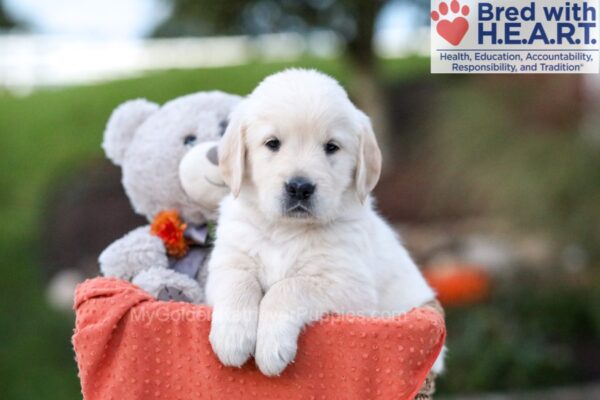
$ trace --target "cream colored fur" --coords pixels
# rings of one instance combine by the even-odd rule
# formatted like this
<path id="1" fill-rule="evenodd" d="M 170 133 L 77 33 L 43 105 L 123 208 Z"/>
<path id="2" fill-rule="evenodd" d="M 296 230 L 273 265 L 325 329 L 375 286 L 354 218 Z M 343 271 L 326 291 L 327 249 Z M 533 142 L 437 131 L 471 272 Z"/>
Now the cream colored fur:
<path id="1" fill-rule="evenodd" d="M 240 366 L 253 355 L 260 370 L 267 375 L 279 375 L 296 356 L 298 336 L 303 327 L 328 313 L 357 313 L 378 316 L 393 316 L 432 300 L 435 296 L 395 233 L 374 210 L 369 194 L 376 184 L 381 170 L 381 156 L 368 118 L 351 103 L 342 87 L 331 78 L 315 71 L 288 70 L 266 78 L 233 113 L 219 150 L 221 173 L 233 192 L 222 203 L 215 247 L 209 263 L 209 275 L 206 288 L 207 300 L 214 307 L 210 341 L 219 359 L 226 365 Z M 310 216 L 288 217 L 282 205 L 285 183 L 293 176 L 305 176 L 317 185 Z M 264 143 L 276 137 L 282 145 L 278 151 L 269 150 Z M 341 148 L 334 154 L 325 154 L 324 147 L 331 140 Z"/>

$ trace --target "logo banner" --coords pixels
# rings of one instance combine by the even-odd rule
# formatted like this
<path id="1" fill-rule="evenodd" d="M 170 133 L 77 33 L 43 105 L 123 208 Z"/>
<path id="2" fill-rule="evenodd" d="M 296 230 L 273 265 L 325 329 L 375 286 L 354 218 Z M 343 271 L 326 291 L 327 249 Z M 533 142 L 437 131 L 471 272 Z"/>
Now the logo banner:
<path id="1" fill-rule="evenodd" d="M 540 0 L 534 1 L 512 0 L 431 0 L 431 73 L 600 73 L 599 0 Z"/>

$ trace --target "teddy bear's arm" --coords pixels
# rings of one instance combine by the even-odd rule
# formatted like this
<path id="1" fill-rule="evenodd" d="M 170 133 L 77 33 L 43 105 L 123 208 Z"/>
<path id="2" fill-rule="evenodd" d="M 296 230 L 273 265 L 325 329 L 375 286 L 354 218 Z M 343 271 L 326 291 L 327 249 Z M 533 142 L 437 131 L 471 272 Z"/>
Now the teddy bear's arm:
<path id="1" fill-rule="evenodd" d="M 132 283 L 138 286 L 151 295 L 159 300 L 166 301 L 172 300 L 199 304 L 204 301 L 204 294 L 203 285 L 195 279 L 191 278 L 184 274 L 179 273 L 171 269 L 157 268 L 152 268 L 141 272 L 132 279 Z"/>
<path id="2" fill-rule="evenodd" d="M 152 268 L 168 268 L 168 260 L 163 242 L 157 237 L 151 234 L 149 226 L 144 226 L 133 230 L 107 247 L 99 256 L 100 271 L 104 276 L 120 278 L 121 279 L 130 280 L 142 271 Z"/>

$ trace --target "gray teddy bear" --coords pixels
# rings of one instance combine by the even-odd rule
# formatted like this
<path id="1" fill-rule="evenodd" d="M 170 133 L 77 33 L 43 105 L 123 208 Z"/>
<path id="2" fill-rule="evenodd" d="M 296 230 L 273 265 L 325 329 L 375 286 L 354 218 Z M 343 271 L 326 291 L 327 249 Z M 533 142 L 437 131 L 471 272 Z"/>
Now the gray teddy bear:
<path id="1" fill-rule="evenodd" d="M 185 301 L 200 303 L 204 300 L 205 262 L 210 249 L 209 223 L 215 220 L 219 202 L 230 191 L 221 178 L 218 167 L 217 144 L 226 127 L 229 114 L 241 99 L 237 96 L 215 91 L 197 93 L 174 99 L 161 106 L 143 99 L 127 101 L 114 110 L 108 122 L 102 146 L 108 158 L 122 169 L 122 183 L 135 211 L 154 223 L 133 230 L 106 248 L 99 257 L 100 269 L 103 275 L 131 281 L 158 299 Z M 172 245 L 161 233 L 178 236 L 184 249 L 172 252 Z M 173 229 L 172 218 L 162 225 L 155 220 L 165 214 L 178 216 L 180 224 Z"/>

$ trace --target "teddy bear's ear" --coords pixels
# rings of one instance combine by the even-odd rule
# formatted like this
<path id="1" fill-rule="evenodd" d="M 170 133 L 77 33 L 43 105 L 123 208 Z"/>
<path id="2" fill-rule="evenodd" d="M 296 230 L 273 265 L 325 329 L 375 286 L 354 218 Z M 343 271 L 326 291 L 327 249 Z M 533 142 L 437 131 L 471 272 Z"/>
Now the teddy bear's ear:
<path id="1" fill-rule="evenodd" d="M 135 131 L 147 118 L 159 109 L 158 105 L 143 99 L 137 99 L 128 101 L 118 106 L 112 113 L 105 130 L 102 146 L 108 158 L 117 165 L 121 165 L 127 148 L 134 136 Z"/>

